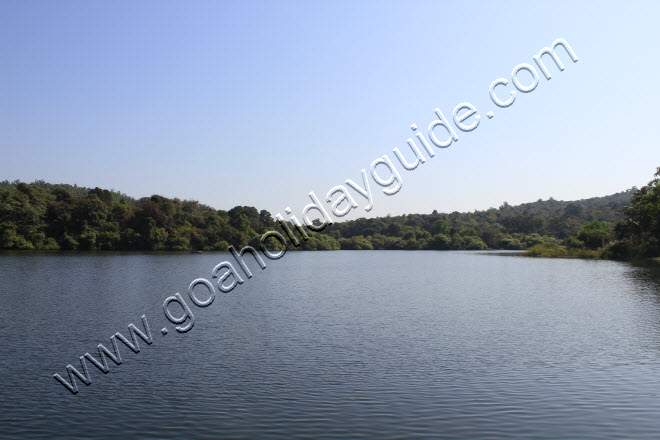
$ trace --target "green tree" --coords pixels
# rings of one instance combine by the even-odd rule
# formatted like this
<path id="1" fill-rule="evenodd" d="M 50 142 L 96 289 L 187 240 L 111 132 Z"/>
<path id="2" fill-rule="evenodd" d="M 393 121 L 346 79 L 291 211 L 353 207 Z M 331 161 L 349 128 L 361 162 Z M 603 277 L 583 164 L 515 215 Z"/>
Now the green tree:
<path id="1" fill-rule="evenodd" d="M 449 223 L 445 220 L 443 219 L 439 219 L 433 223 L 431 230 L 431 233 L 434 235 L 441 234 L 447 236 L 451 235 L 450 234 L 450 227 Z"/>
<path id="2" fill-rule="evenodd" d="M 595 220 L 590 222 L 585 223 L 577 237 L 587 248 L 594 249 L 602 247 L 603 243 L 607 243 L 612 233 L 612 231 L 606 223 Z"/>

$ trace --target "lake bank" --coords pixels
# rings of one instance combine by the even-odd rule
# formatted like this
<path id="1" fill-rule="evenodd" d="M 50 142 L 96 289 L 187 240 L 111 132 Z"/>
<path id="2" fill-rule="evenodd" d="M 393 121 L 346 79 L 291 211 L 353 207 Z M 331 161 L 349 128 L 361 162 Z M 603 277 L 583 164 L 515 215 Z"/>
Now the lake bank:
<path id="1" fill-rule="evenodd" d="M 524 255 L 529 257 L 552 258 L 605 260 L 635 262 L 650 262 L 660 264 L 660 257 L 653 256 L 649 256 L 648 253 L 640 249 L 633 249 L 625 253 L 619 252 L 615 245 L 610 245 L 603 248 L 594 249 L 574 248 L 563 246 L 551 246 L 537 245 L 524 251 Z"/>

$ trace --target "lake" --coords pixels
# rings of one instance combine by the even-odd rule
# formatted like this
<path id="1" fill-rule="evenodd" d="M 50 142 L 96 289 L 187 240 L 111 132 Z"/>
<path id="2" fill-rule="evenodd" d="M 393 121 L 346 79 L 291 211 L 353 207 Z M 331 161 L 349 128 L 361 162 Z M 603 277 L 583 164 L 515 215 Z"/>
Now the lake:
<path id="1" fill-rule="evenodd" d="M 0 253 L 2 399 L 0 417 L 3 438 L 360 438 L 371 439 L 406 438 L 658 438 L 660 432 L 660 270 L 607 261 L 536 259 L 482 252 L 384 251 L 339 251 L 335 252 L 290 252 L 261 271 L 251 264 L 254 276 L 228 294 L 218 292 L 215 301 L 205 309 L 189 304 L 196 320 L 192 330 L 179 334 L 163 314 L 163 299 L 179 291 L 187 299 L 187 286 L 194 278 L 208 278 L 215 264 L 231 258 L 228 253 L 181 254 L 61 253 Z M 74 395 L 52 377 L 57 372 L 67 379 L 66 364 L 81 368 L 79 358 L 87 351 L 96 357 L 99 342 L 111 348 L 110 336 L 116 332 L 128 335 L 128 323 L 142 329 L 141 315 L 147 316 L 154 343 L 149 345 L 138 339 L 141 351 L 135 354 L 119 342 L 123 364 L 110 363 L 107 376 L 89 363 L 90 386 L 78 382 L 79 393 Z"/>

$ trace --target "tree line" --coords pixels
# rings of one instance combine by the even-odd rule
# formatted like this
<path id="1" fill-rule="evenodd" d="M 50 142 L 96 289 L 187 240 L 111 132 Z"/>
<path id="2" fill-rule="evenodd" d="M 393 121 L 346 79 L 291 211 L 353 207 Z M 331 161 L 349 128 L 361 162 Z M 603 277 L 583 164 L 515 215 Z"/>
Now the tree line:
<path id="1" fill-rule="evenodd" d="M 413 214 L 354 220 L 332 224 L 320 233 L 312 233 L 299 247 L 304 250 L 371 249 L 436 250 L 525 249 L 599 249 L 611 258 L 625 258 L 639 254 L 657 254 L 660 212 L 660 167 L 654 178 L 648 185 L 607 196 L 568 202 L 549 199 L 513 206 L 505 202 L 499 208 L 465 213 L 449 213 Z M 226 250 L 230 244 L 239 248 L 246 245 L 257 245 L 262 233 L 279 228 L 269 211 L 238 205 L 226 212 L 189 200 L 171 199 L 157 195 L 136 199 L 119 192 L 38 181 L 31 183 L 0 181 L 0 249 L 131 250 Z"/>
<path id="2" fill-rule="evenodd" d="M 246 206 L 237 206 L 228 211 L 214 209 L 195 201 L 171 199 L 156 195 L 137 200 L 116 192 L 98 188 L 93 189 L 43 183 L 3 182 L 0 186 L 0 248 L 9 249 L 116 250 L 181 250 L 200 249 L 227 250 L 230 243 L 236 246 L 242 246 L 259 239 L 262 233 L 274 227 L 274 221 L 269 212 Z"/>

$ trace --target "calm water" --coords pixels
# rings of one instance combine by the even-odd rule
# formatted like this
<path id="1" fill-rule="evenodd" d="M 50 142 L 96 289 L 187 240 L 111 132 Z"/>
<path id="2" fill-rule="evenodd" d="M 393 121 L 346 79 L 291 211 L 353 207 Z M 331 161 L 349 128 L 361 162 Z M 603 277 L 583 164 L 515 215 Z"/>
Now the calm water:
<path id="1" fill-rule="evenodd" d="M 660 434 L 660 277 L 656 269 L 602 261 L 548 260 L 465 252 L 344 251 L 288 254 L 229 294 L 219 294 L 212 305 L 202 309 L 190 304 L 197 322 L 187 334 L 179 334 L 163 315 L 162 300 L 178 291 L 185 295 L 188 283 L 198 277 L 210 278 L 210 270 L 229 254 L 0 254 L 0 308 L 2 387 L 0 391 L 0 437 L 43 438 L 402 438 L 658 438 Z M 147 315 L 154 341 L 137 354 L 120 345 L 124 362 L 104 375 L 90 364 L 91 383 L 74 396 L 51 377 L 55 372 L 65 376 L 69 362 L 80 368 L 78 358 L 101 342 L 110 347 L 109 336 L 118 331 L 126 334 L 129 322 L 141 326 L 140 315 Z"/>

